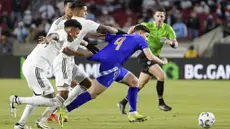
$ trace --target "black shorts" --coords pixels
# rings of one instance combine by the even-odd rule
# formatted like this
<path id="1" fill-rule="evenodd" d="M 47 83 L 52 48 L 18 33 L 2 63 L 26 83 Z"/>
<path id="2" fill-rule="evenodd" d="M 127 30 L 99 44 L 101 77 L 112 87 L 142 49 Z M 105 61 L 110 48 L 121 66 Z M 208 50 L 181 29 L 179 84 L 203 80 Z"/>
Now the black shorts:
<path id="1" fill-rule="evenodd" d="M 138 62 L 141 66 L 142 67 L 141 72 L 148 74 L 151 76 L 153 76 L 149 71 L 148 73 L 149 67 L 150 67 L 155 64 L 158 64 L 155 62 L 149 61 L 143 52 L 142 52 L 138 55 L 137 59 L 138 57 Z"/>

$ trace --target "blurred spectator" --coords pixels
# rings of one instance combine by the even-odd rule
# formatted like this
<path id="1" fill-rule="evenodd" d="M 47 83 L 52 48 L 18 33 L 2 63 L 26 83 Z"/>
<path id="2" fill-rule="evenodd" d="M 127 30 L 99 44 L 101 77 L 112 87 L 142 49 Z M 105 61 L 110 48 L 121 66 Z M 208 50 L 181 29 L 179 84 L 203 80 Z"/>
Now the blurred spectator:
<path id="1" fill-rule="evenodd" d="M 176 37 L 179 38 L 186 38 L 187 36 L 187 28 L 185 24 L 183 23 L 181 18 L 178 18 L 176 23 L 174 24 L 172 25 L 174 26 L 172 26 L 176 34 Z"/>
<path id="2" fill-rule="evenodd" d="M 25 27 L 29 28 L 31 24 L 32 20 L 31 10 L 30 12 L 30 10 L 26 10 L 24 13 L 23 21 L 25 25 Z"/>
<path id="3" fill-rule="evenodd" d="M 230 17 L 229 15 L 225 24 L 223 24 L 223 27 L 224 37 L 226 37 L 230 35 Z"/>
<path id="4" fill-rule="evenodd" d="M 18 22 L 16 21 L 21 21 L 22 19 L 22 17 L 21 12 L 22 14 L 21 0 L 12 0 L 12 20 Z"/>
<path id="5" fill-rule="evenodd" d="M 184 55 L 184 58 L 198 58 L 199 56 L 198 52 L 195 50 L 194 51 L 194 47 L 192 44 L 186 51 Z"/>
<path id="6" fill-rule="evenodd" d="M 97 10 L 93 7 L 89 8 L 88 9 L 88 14 L 86 18 L 86 19 L 94 21 L 96 21 L 96 17 L 94 13 L 93 15 L 93 10 Z"/>
<path id="7" fill-rule="evenodd" d="M 13 43 L 9 42 L 9 40 L 8 40 L 6 35 L 2 35 L 1 37 L 0 44 L 0 56 L 5 55 L 12 55 L 12 44 Z"/>
<path id="8" fill-rule="evenodd" d="M 181 1 L 181 8 L 184 9 L 188 9 L 192 7 L 192 2 L 189 0 L 185 0 Z"/>
<path id="9" fill-rule="evenodd" d="M 36 25 L 34 24 L 33 23 L 29 29 L 29 33 L 26 39 L 26 42 L 29 43 L 35 43 L 36 38 L 38 31 L 36 28 Z"/>
<path id="10" fill-rule="evenodd" d="M 208 19 L 205 23 L 205 33 L 206 33 L 215 28 L 216 26 L 216 24 L 214 20 L 212 15 L 208 15 Z"/>
<path id="11" fill-rule="evenodd" d="M 208 5 L 203 1 L 201 1 L 201 7 L 202 13 L 210 14 L 208 13 L 210 13 L 210 9 Z"/>
<path id="12" fill-rule="evenodd" d="M 149 10 L 146 10 L 146 12 L 144 12 L 142 17 L 139 21 L 139 23 L 144 22 L 149 22 L 154 21 L 153 15 L 153 11 L 151 9 L 147 9 Z"/>
<path id="13" fill-rule="evenodd" d="M 106 25 L 113 26 L 116 24 L 114 18 L 110 15 L 109 15 L 107 10 L 105 9 L 103 9 L 102 12 L 102 14 L 99 18 L 99 23 L 102 23 Z"/>
<path id="14" fill-rule="evenodd" d="M 172 14 L 172 10 L 169 10 L 166 15 L 167 15 L 166 18 L 166 23 L 172 26 L 176 21 L 176 17 L 173 15 Z"/>
<path id="15" fill-rule="evenodd" d="M 155 5 L 156 4 L 155 0 L 143 0 L 142 7 L 144 12 L 145 11 L 149 9 L 152 9 Z"/>
<path id="16" fill-rule="evenodd" d="M 27 27 L 26 29 L 23 22 L 19 22 L 18 25 L 17 29 L 16 27 L 13 33 L 17 38 L 17 40 L 21 43 L 23 43 L 25 41 L 27 34 L 28 36 L 28 32 Z"/>
<path id="17" fill-rule="evenodd" d="M 190 17 L 189 17 L 187 25 L 189 32 L 189 37 L 192 39 L 197 38 L 199 35 L 200 22 L 199 18 L 195 12 L 192 12 Z"/>
<path id="18" fill-rule="evenodd" d="M 128 32 L 129 29 L 132 25 L 132 18 L 130 16 L 127 20 L 127 21 L 122 29 L 124 32 Z"/>
<path id="19" fill-rule="evenodd" d="M 55 12 L 54 8 L 50 3 L 49 5 L 49 0 L 44 0 L 44 4 L 39 8 L 39 12 L 40 12 L 42 18 L 45 19 L 50 19 L 54 16 Z"/>

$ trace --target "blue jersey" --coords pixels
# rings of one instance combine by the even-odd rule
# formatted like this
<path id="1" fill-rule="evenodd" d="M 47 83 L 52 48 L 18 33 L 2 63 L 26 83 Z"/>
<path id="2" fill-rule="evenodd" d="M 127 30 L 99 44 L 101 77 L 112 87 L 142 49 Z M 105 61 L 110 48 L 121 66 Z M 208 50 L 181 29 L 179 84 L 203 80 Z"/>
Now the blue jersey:
<path id="1" fill-rule="evenodd" d="M 105 41 L 108 42 L 108 45 L 106 46 L 101 50 L 97 53 L 89 57 L 88 56 L 88 60 L 93 61 L 97 61 L 97 62 L 109 64 L 114 65 L 123 65 L 127 60 L 127 59 L 131 57 L 133 53 L 134 53 L 138 50 L 143 50 L 144 48 L 148 48 L 148 46 L 147 42 L 143 37 L 138 34 L 130 34 L 122 35 L 106 34 L 106 36 Z"/>

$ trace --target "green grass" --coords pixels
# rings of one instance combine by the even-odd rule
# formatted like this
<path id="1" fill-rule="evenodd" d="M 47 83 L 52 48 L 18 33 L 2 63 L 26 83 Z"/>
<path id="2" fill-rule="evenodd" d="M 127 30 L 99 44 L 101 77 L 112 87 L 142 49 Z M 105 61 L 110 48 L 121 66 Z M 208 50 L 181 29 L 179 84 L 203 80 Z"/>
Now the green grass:
<path id="1" fill-rule="evenodd" d="M 229 81 L 174 81 L 168 80 L 166 84 L 165 95 L 165 99 L 168 104 L 173 107 L 173 110 L 169 112 L 163 112 L 158 109 L 158 102 L 155 87 L 156 80 L 151 82 L 139 93 L 138 111 L 144 115 L 150 116 L 150 118 L 147 122 L 141 123 L 129 123 L 126 115 L 121 115 L 115 104 L 126 94 L 127 90 L 126 86 L 115 83 L 104 93 L 96 99 L 69 114 L 69 122 L 64 125 L 64 129 L 198 129 L 200 128 L 197 121 L 197 117 L 201 112 L 206 111 L 213 112 L 216 118 L 216 122 L 213 129 L 229 129 L 230 125 L 230 85 Z M 28 87 L 25 80 L 3 79 L 0 80 L 1 92 L 0 125 L 0 129 L 12 129 L 14 124 L 18 121 L 25 105 L 21 105 L 18 111 L 18 115 L 17 119 L 12 118 L 9 112 L 9 101 L 8 99 L 11 94 L 15 94 L 21 96 L 31 96 L 32 94 Z M 34 121 L 37 119 L 44 109 L 44 107 L 38 107 L 29 119 L 28 125 L 34 126 Z M 53 123 L 48 124 L 56 129 L 60 128 L 57 124 Z"/>

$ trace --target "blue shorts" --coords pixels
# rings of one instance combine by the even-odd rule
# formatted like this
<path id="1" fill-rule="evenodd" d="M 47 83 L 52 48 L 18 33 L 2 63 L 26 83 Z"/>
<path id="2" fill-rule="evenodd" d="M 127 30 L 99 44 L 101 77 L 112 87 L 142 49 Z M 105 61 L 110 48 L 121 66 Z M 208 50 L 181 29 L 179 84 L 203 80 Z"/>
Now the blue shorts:
<path id="1" fill-rule="evenodd" d="M 96 79 L 98 82 L 106 87 L 108 87 L 115 81 L 119 82 L 119 81 L 123 80 L 123 79 L 127 74 L 129 71 L 123 67 L 119 66 L 110 65 L 106 64 L 101 64 L 99 70 L 100 74 L 99 77 L 96 78 Z"/>

